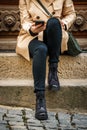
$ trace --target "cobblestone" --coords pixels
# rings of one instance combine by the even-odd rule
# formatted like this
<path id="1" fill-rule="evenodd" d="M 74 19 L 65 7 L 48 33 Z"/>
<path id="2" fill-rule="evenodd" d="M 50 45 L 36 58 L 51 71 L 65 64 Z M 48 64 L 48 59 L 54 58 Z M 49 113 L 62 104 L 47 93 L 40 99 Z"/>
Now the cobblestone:
<path id="1" fill-rule="evenodd" d="M 48 114 L 48 118 L 49 116 L 48 120 L 40 121 L 36 119 L 35 118 L 34 116 L 35 112 L 31 109 L 25 108 L 21 108 L 11 107 L 1 106 L 0 109 L 0 130 L 87 130 L 87 113 L 72 113 L 62 112 L 64 111 L 60 112 L 50 112 L 49 110 Z"/>

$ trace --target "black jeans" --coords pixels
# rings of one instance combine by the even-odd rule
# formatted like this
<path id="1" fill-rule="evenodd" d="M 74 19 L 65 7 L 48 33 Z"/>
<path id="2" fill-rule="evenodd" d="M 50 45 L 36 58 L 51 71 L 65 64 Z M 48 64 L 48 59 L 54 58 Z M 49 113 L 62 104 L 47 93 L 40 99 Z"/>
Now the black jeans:
<path id="1" fill-rule="evenodd" d="M 58 19 L 54 18 L 50 18 L 47 23 L 46 30 L 44 31 L 43 42 L 38 40 L 38 38 L 33 39 L 30 43 L 29 46 L 30 55 L 33 59 L 33 72 L 34 82 L 35 92 L 40 91 L 45 91 L 45 84 L 46 68 L 46 59 L 48 54 L 49 58 L 49 63 L 58 63 L 59 59 L 60 52 L 61 46 L 62 32 L 60 23 Z"/>

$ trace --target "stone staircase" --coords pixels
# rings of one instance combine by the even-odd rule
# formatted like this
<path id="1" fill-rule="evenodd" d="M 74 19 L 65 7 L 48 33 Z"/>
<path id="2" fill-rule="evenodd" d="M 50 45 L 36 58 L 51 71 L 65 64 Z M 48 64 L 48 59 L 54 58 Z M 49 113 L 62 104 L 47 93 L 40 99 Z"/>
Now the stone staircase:
<path id="1" fill-rule="evenodd" d="M 47 107 L 51 109 L 63 108 L 66 109 L 72 109 L 87 110 L 87 66 L 87 54 L 85 53 L 83 53 L 76 57 L 64 56 L 65 55 L 60 56 L 59 70 L 58 71 L 61 86 L 61 90 L 58 92 L 52 93 L 54 92 L 48 91 L 47 86 L 47 77 L 46 80 L 46 91 Z M 21 106 L 25 107 L 24 106 L 32 108 L 36 107 L 35 106 L 35 95 L 33 92 L 33 85 L 32 66 L 32 61 L 30 62 L 26 61 L 25 59 L 18 55 L 14 53 L 0 53 L 0 104 L 5 105 Z M 48 63 L 47 66 L 47 71 L 45 72 L 48 72 Z"/>

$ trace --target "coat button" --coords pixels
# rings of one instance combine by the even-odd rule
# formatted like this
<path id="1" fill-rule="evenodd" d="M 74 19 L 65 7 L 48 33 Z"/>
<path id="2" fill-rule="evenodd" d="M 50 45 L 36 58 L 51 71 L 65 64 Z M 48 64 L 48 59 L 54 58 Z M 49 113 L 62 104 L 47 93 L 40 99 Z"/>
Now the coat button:
<path id="1" fill-rule="evenodd" d="M 40 16 L 37 16 L 36 19 L 40 19 Z"/>
<path id="2" fill-rule="evenodd" d="M 52 13 L 54 16 L 55 12 L 55 11 L 53 11 Z"/>

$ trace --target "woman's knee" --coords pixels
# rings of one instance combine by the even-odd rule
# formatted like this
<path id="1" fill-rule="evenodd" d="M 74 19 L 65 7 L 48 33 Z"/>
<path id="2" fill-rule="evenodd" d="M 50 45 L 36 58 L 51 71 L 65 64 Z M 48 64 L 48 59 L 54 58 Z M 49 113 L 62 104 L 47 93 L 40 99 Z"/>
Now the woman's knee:
<path id="1" fill-rule="evenodd" d="M 42 45 L 40 45 L 37 49 L 38 53 L 43 56 L 45 55 L 46 56 L 48 51 L 47 46 L 42 43 Z"/>
<path id="2" fill-rule="evenodd" d="M 53 27 L 60 25 L 59 26 L 61 25 L 59 19 L 58 19 L 54 17 L 52 18 L 50 18 L 47 23 L 47 26 L 50 27 L 50 26 Z"/>

